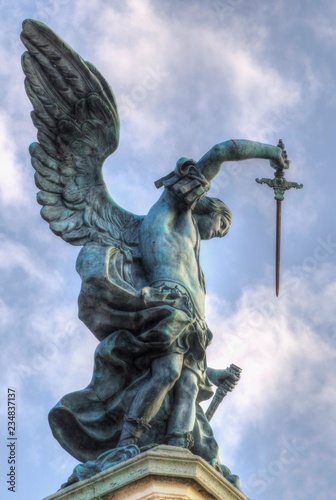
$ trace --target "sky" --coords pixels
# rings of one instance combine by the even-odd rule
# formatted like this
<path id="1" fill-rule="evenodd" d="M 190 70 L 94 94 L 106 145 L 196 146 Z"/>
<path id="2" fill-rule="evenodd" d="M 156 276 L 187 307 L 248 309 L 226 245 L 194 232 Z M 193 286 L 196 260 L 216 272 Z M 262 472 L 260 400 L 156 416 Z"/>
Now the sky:
<path id="1" fill-rule="evenodd" d="M 209 193 L 224 200 L 233 212 L 232 228 L 226 238 L 203 242 L 201 259 L 207 285 L 206 318 L 215 338 L 208 350 L 208 366 L 225 369 L 231 362 L 243 368 L 241 379 L 234 391 L 226 397 L 212 420 L 222 462 L 241 477 L 243 490 L 251 500 L 327 500 L 335 493 L 336 393 L 336 318 L 334 301 L 336 292 L 335 125 L 335 87 L 336 3 L 332 0 L 311 1 L 219 0 L 137 0 L 84 1 L 74 0 L 1 0 L 0 5 L 0 239 L 0 367 L 0 495 L 1 499 L 36 500 L 55 493 L 78 462 L 65 452 L 51 434 L 47 420 L 48 411 L 66 393 L 86 387 L 91 378 L 96 339 L 77 317 L 77 298 L 81 282 L 74 268 L 79 250 L 54 235 L 40 216 L 28 147 L 37 137 L 30 118 L 31 105 L 25 94 L 20 59 L 24 48 L 19 39 L 22 20 L 31 18 L 45 22 L 85 58 L 97 66 L 113 88 L 119 107 L 121 134 L 119 149 L 105 162 L 104 174 L 110 193 L 121 206 L 137 214 L 146 214 L 159 195 L 153 182 L 171 171 L 181 156 L 198 159 L 215 144 L 232 138 L 254 140 L 276 145 L 282 137 L 291 163 L 286 179 L 304 184 L 304 189 L 287 191 L 283 205 L 280 297 L 274 293 L 275 207 L 272 190 L 255 182 L 256 177 L 273 177 L 273 171 L 266 160 L 224 163 Z M 7 424 L 8 388 L 15 391 L 16 415 L 16 492 L 8 491 L 9 454 Z"/>

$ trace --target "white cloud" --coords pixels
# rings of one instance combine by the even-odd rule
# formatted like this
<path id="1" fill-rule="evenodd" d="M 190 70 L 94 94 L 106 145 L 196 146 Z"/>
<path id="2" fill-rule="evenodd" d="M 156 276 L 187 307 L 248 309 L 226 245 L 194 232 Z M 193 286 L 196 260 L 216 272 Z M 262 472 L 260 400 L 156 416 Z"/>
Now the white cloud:
<path id="1" fill-rule="evenodd" d="M 71 390 L 82 388 L 88 384 L 90 380 L 93 366 L 93 354 L 97 341 L 94 337 L 77 318 L 76 305 L 67 303 L 59 296 L 54 304 L 50 300 L 51 295 L 45 300 L 35 293 L 35 300 L 30 305 L 30 310 L 24 310 L 23 317 L 13 310 L 5 323 L 2 319 L 3 335 L 10 330 L 11 334 L 2 339 L 2 347 L 1 356 L 5 359 L 15 360 L 15 371 L 12 364 L 3 363 L 2 382 L 3 386 L 14 385 L 20 392 L 24 384 L 39 386 L 41 391 L 47 391 L 55 400 Z"/>
<path id="2" fill-rule="evenodd" d="M 41 258 L 34 250 L 18 242 L 7 239 L 2 235 L 0 235 L 1 246 L 0 247 L 0 267 L 3 271 L 3 274 L 11 272 L 21 268 L 27 275 L 29 279 L 46 287 L 51 291 L 60 288 L 63 283 L 63 278 L 57 270 L 50 272 Z"/>
<path id="3" fill-rule="evenodd" d="M 264 55 L 269 39 L 269 30 L 256 28 L 253 32 L 254 43 L 252 48 L 243 27 L 237 23 L 221 25 L 221 30 L 215 30 L 212 24 L 203 24 L 191 21 L 186 28 L 184 18 L 174 18 L 174 35 L 172 35 L 171 19 L 155 8 L 155 4 L 148 2 L 137 3 L 129 0 L 121 9 L 107 8 L 104 17 L 97 15 L 101 8 L 101 2 L 93 2 L 85 13 L 79 9 L 76 14 L 84 25 L 87 19 L 94 17 L 99 34 L 95 42 L 94 62 L 114 87 L 121 110 L 122 127 L 130 126 L 134 145 L 146 148 L 153 147 L 166 131 L 165 114 L 171 115 L 169 108 L 175 109 L 182 96 L 197 111 L 205 114 L 216 94 L 218 118 L 227 124 L 242 135 L 261 140 L 273 139 L 274 129 L 280 120 L 300 103 L 301 83 L 280 72 L 274 67 L 270 67 Z M 234 113 L 225 105 L 228 93 L 234 97 L 235 105 Z M 152 88 L 146 88 L 146 82 L 150 72 L 159 74 L 155 86 L 155 79 L 151 78 Z M 195 124 L 191 121 L 190 126 L 193 131 Z M 200 67 L 207 68 L 202 72 L 198 71 Z M 178 126 L 175 133 L 181 133 Z M 166 132 L 172 135 L 173 129 Z"/>
<path id="4" fill-rule="evenodd" d="M 0 112 L 0 161 L 1 165 L 0 174 L 0 202 L 3 206 L 8 208 L 14 205 L 24 206 L 28 202 L 25 187 L 25 176 L 20 166 L 16 152 L 17 148 L 16 144 L 9 132 L 8 121 L 3 112 Z"/>
<path id="5" fill-rule="evenodd" d="M 227 456 L 234 460 L 235 451 L 248 428 L 258 422 L 263 422 L 279 403 L 291 408 L 293 422 L 300 419 L 302 414 L 309 414 L 323 408 L 332 411 L 335 395 L 335 381 L 332 369 L 336 360 L 336 352 L 334 330 L 327 332 L 321 332 L 322 324 L 329 320 L 335 321 L 334 307 L 332 299 L 336 284 L 336 267 L 331 264 L 322 264 L 313 276 L 309 273 L 301 275 L 298 286 L 293 286 L 293 276 L 288 275 L 284 281 L 282 295 L 279 299 L 273 298 L 273 291 L 264 286 L 246 289 L 234 309 L 230 311 L 228 305 L 213 297 L 208 298 L 208 316 L 211 320 L 210 326 L 214 334 L 213 346 L 209 347 L 208 359 L 209 365 L 224 368 L 232 362 L 243 368 L 241 380 L 232 395 L 228 395 L 228 403 L 224 401 L 223 408 L 219 410 L 216 425 L 217 433 L 220 419 L 225 418 L 229 433 L 220 437 Z M 331 274 L 335 276 L 334 283 L 329 283 Z M 329 428 L 331 422 L 325 423 Z"/>

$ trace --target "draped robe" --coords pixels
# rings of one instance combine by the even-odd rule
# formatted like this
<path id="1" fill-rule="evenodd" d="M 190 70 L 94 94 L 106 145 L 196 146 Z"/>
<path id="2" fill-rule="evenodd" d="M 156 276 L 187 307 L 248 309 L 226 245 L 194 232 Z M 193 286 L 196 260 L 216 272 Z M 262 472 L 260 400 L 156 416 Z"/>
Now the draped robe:
<path id="1" fill-rule="evenodd" d="M 52 409 L 49 414 L 49 422 L 54 436 L 65 450 L 80 461 L 94 460 L 101 454 L 117 446 L 120 436 L 123 423 L 135 395 L 151 376 L 150 368 L 151 360 L 169 353 L 170 346 L 192 326 L 193 318 L 184 311 L 155 299 L 145 304 L 140 290 L 146 285 L 141 274 L 141 266 L 128 249 L 103 246 L 96 243 L 88 243 L 82 249 L 77 260 L 77 270 L 83 280 L 79 299 L 79 317 L 100 341 L 95 353 L 93 374 L 91 382 L 85 389 L 65 395 Z M 205 375 L 199 386 L 199 391 L 196 407 L 196 419 L 193 431 L 194 444 L 191 451 L 211 463 L 218 460 L 218 447 L 209 424 L 199 403 L 214 394 L 209 381 Z M 166 396 L 160 410 L 151 422 L 151 428 L 142 435 L 139 445 L 140 448 L 152 443 L 165 444 L 170 409 L 174 403 L 174 390 L 172 389 Z M 212 337 L 209 331 L 209 342 Z"/>

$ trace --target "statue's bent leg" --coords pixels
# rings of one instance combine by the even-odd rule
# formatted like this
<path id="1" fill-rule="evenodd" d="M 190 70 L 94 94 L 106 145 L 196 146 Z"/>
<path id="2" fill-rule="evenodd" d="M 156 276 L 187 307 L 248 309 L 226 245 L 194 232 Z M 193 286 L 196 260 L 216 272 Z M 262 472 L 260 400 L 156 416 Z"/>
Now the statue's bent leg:
<path id="1" fill-rule="evenodd" d="M 186 367 L 184 367 L 180 377 L 174 387 L 174 399 L 173 408 L 168 422 L 167 443 L 170 445 L 189 448 L 191 447 L 193 443 L 192 432 L 194 427 L 196 415 L 196 400 L 198 392 L 198 378 L 196 374 Z"/>
<path id="2" fill-rule="evenodd" d="M 152 374 L 150 379 L 140 390 L 135 397 L 130 408 L 128 415 L 126 416 L 118 446 L 122 446 L 128 444 L 137 444 L 144 431 L 150 428 L 150 422 L 159 410 L 167 393 L 174 385 L 180 376 L 183 364 L 183 354 L 173 353 L 153 360 L 151 366 L 151 370 Z"/>

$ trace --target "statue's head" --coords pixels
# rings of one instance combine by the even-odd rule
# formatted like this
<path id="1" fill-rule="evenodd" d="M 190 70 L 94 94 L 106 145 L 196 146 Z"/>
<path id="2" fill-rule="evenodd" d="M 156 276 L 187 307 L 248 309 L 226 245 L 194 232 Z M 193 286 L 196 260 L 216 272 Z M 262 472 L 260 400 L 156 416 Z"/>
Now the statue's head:
<path id="1" fill-rule="evenodd" d="M 222 237 L 226 235 L 230 227 L 232 219 L 232 213 L 225 203 L 216 198 L 206 197 L 197 203 L 193 210 L 193 215 L 197 223 L 201 238 L 202 239 L 210 239 L 214 237 Z"/>

